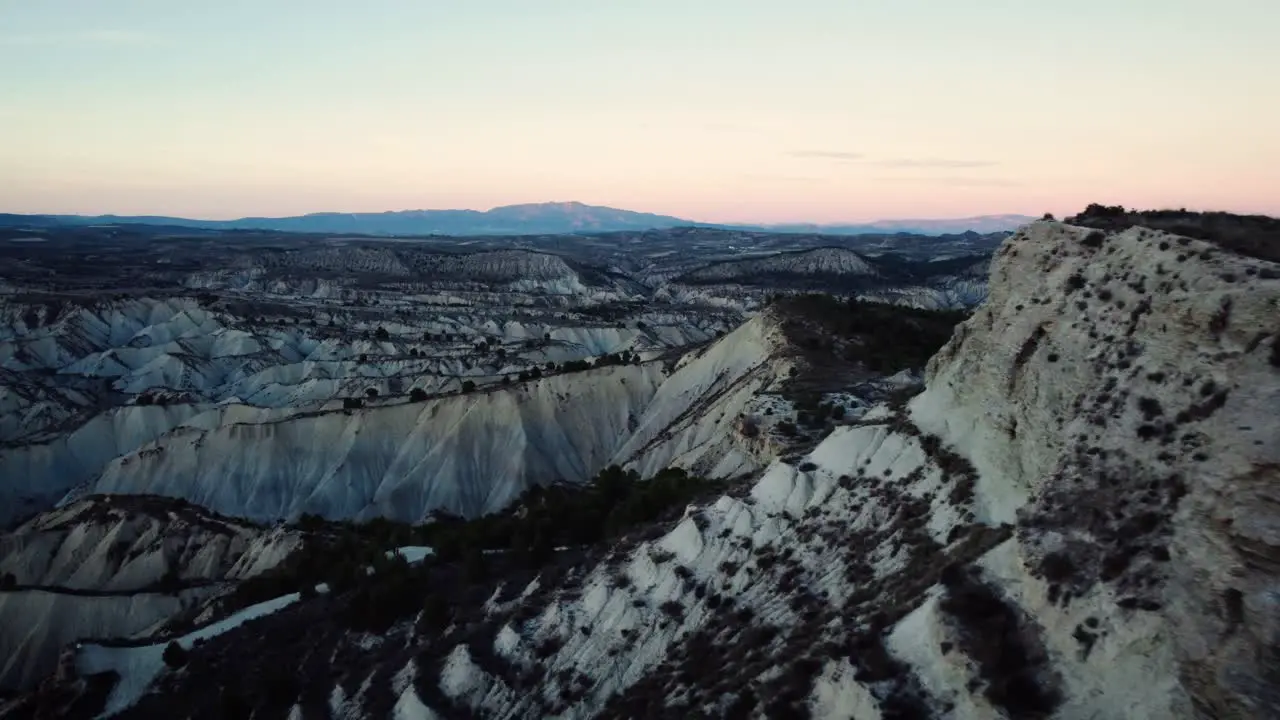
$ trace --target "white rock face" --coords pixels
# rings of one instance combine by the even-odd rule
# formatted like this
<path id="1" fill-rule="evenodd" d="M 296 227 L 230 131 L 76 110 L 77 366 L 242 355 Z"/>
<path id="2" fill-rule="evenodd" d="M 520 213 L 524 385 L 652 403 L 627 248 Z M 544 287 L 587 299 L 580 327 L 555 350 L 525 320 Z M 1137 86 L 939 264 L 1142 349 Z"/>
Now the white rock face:
<path id="1" fill-rule="evenodd" d="M 365 518 L 382 515 L 404 520 L 420 520 L 434 507 L 472 514 L 500 509 L 533 482 L 560 479 L 583 481 L 607 463 L 662 379 L 660 364 L 611 368 L 529 382 L 514 388 L 348 411 L 337 408 L 275 422 L 221 425 L 212 430 L 189 427 L 170 433 L 154 444 L 111 462 L 93 485 L 94 492 L 158 494 L 184 498 L 219 512 L 258 519 L 290 518 L 305 512 L 336 518 Z"/>
<path id="2" fill-rule="evenodd" d="M 6 619 L 0 635 L 0 657 L 5 658 L 0 668 L 0 687 L 11 690 L 26 688 L 48 675 L 54 668 L 61 648 L 82 638 L 105 637 L 126 637 L 142 632 L 196 604 L 210 593 L 202 589 L 173 594 L 155 593 L 131 593 L 126 595 L 80 596 L 42 591 L 0 592 L 0 616 Z"/>
<path id="3" fill-rule="evenodd" d="M 565 296 L 580 301 L 596 301 L 628 298 L 627 284 L 604 280 L 596 273 L 583 273 L 559 255 L 519 249 L 459 253 L 430 251 L 406 246 L 396 249 L 385 247 L 331 246 L 325 247 L 246 255 L 226 269 L 192 273 L 183 280 L 186 287 L 205 289 L 228 289 L 278 295 L 320 297 L 338 297 L 355 292 L 350 278 L 360 275 L 374 275 L 434 289 L 479 290 Z"/>
<path id="4" fill-rule="evenodd" d="M 0 659 L 0 687 L 23 687 L 51 672 L 59 650 L 68 643 L 86 637 L 126 637 L 147 630 L 208 598 L 223 582 L 249 578 L 273 568 L 300 545 L 300 536 L 288 530 L 268 530 L 237 521 L 213 517 L 199 509 L 158 498 L 121 497 L 115 498 L 93 497 L 38 516 L 0 538 L 0 575 L 12 577 L 17 586 L 0 593 Z M 180 590 L 173 592 L 159 585 L 168 578 Z"/>
<path id="5" fill-rule="evenodd" d="M 710 265 L 688 274 L 686 280 L 704 282 L 720 282 L 770 274 L 872 276 L 879 275 L 877 269 L 856 252 L 843 248 L 829 247 L 791 253 L 782 253 L 759 258 L 737 260 Z"/>
<path id="6" fill-rule="evenodd" d="M 780 292 L 829 292 L 871 301 L 928 309 L 965 309 L 975 307 L 986 297 L 987 259 L 983 259 L 950 271 L 926 272 L 917 267 L 920 277 L 886 277 L 885 273 L 894 271 L 891 265 L 887 271 L 861 254 L 845 248 L 822 247 L 798 252 L 784 252 L 758 257 L 715 263 L 683 273 L 649 275 L 646 281 L 655 286 L 655 297 L 678 304 L 696 304 L 750 311 L 766 305 L 770 297 Z"/>
<path id="7" fill-rule="evenodd" d="M 155 494 L 181 498 L 228 515 L 271 521 L 311 513 L 333 518 L 421 520 L 435 508 L 469 516 L 500 510 L 533 484 L 557 481 L 584 482 L 609 464 L 623 464 L 648 474 L 671 465 L 727 475 L 756 469 L 764 461 L 739 441 L 737 417 L 758 391 L 773 384 L 789 366 L 779 355 L 782 339 L 774 324 L 762 317 L 749 322 L 666 375 L 662 362 L 612 366 L 544 378 L 479 392 L 428 399 L 424 402 L 396 401 L 364 409 L 344 410 L 339 406 L 283 418 L 269 415 L 207 427 L 191 422 L 108 464 L 89 489 L 96 493 Z"/>
<path id="8" fill-rule="evenodd" d="M 183 423 L 196 418 L 204 408 L 196 405 L 183 404 L 167 406 L 126 406 L 104 411 L 70 433 L 44 442 L 26 444 L 0 449 L 0 525 L 49 506 L 72 488 L 95 478 L 109 461 L 154 440 Z"/>
<path id="9" fill-rule="evenodd" d="M 59 306 L 0 304 L 0 443 L 0 526 L 47 508 L 72 489 L 101 476 L 108 463 L 185 426 L 210 431 L 222 425 L 261 424 L 324 410 L 337 398 L 365 397 L 371 390 L 386 402 L 407 402 L 412 390 L 438 396 L 456 393 L 465 381 L 491 386 L 534 368 L 631 351 L 649 359 L 712 339 L 723 321 L 676 308 L 646 315 L 648 322 L 604 324 L 551 311 L 510 317 L 501 312 L 466 307 L 396 317 L 396 322 L 369 320 L 340 305 L 304 306 L 302 317 L 265 318 L 247 304 L 246 317 L 208 309 L 194 299 L 137 299 Z M 491 271 L 517 270 L 501 263 Z M 581 379 L 588 387 L 601 377 Z M 611 452 L 615 445 L 594 452 Z"/>
<path id="10" fill-rule="evenodd" d="M 964 309 L 976 307 L 986 299 L 988 292 L 988 287 L 985 276 L 980 279 L 962 276 L 941 279 L 931 284 L 900 288 L 889 288 L 868 290 L 857 293 L 857 297 L 863 300 L 895 304 L 924 309 Z"/>
<path id="11" fill-rule="evenodd" d="M 660 385 L 634 430 L 614 458 L 647 477 L 666 467 L 680 467 L 710 476 L 727 477 L 759 469 L 770 457 L 766 448 L 745 443 L 738 424 L 743 413 L 763 391 L 777 390 L 780 382 L 788 377 L 792 362 L 786 357 L 787 342 L 775 317 L 762 314 L 703 351 L 684 356 L 675 372 Z"/>

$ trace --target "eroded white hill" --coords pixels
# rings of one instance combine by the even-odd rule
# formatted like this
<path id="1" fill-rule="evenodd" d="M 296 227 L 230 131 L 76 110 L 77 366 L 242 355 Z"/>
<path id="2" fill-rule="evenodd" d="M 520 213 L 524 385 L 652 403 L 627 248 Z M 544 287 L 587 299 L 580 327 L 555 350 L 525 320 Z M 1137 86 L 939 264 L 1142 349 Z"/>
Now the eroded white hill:
<path id="1" fill-rule="evenodd" d="M 0 594 L 0 687 L 22 688 L 50 673 L 60 650 L 70 642 L 89 637 L 119 638 L 146 631 L 200 604 L 227 582 L 250 578 L 273 568 L 300 546 L 299 534 L 284 529 L 270 530 L 211 515 L 193 507 L 157 498 L 96 496 L 38 516 L 0 537 L 0 575 L 14 584 Z"/>
<path id="2" fill-rule="evenodd" d="M 763 278 L 776 275 L 797 275 L 877 276 L 880 271 L 859 254 L 849 249 L 836 247 L 824 247 L 799 252 L 781 253 L 763 257 L 729 261 L 710 265 L 685 275 L 683 280 L 700 282 L 751 281 L 760 282 Z"/>
<path id="3" fill-rule="evenodd" d="M 310 317 L 270 306 L 260 311 L 250 302 L 215 307 L 203 300 L 138 298 L 74 304 L 0 304 L 0 496 L 0 525 L 48 507 L 64 493 L 99 476 L 111 460 L 124 456 L 184 425 L 206 432 L 222 425 L 271 422 L 341 406 L 341 399 L 377 397 L 379 403 L 404 404 L 416 393 L 438 398 L 458 393 L 467 382 L 483 387 L 520 381 L 521 376 L 563 373 L 562 365 L 625 352 L 649 359 L 710 340 L 723 330 L 723 319 L 673 307 L 645 314 L 646 321 L 609 322 L 558 311 L 506 314 L 472 308 L 404 310 L 371 317 L 354 307 L 327 305 L 309 308 Z M 547 387 L 550 394 L 577 394 L 578 381 L 565 379 Z M 608 443 L 592 455 L 610 455 L 617 447 Z M 637 376 L 638 388 L 653 382 Z M 586 387 L 602 380 L 583 377 Z M 534 459 L 537 468 L 555 464 Z"/>
<path id="4" fill-rule="evenodd" d="M 469 516 L 500 510 L 532 485 L 556 481 L 584 482 L 610 463 L 629 465 L 649 474 L 669 465 L 726 475 L 757 469 L 768 458 L 741 441 L 738 420 L 753 397 L 786 376 L 785 343 L 774 321 L 761 316 L 682 362 L 671 372 L 662 361 L 608 366 L 415 402 L 400 399 L 353 410 L 335 404 L 314 412 L 223 421 L 213 426 L 190 421 L 137 450 L 110 461 L 90 487 L 91 492 L 177 496 L 224 514 L 264 520 L 294 518 L 305 512 L 333 518 L 421 520 L 436 508 Z"/>

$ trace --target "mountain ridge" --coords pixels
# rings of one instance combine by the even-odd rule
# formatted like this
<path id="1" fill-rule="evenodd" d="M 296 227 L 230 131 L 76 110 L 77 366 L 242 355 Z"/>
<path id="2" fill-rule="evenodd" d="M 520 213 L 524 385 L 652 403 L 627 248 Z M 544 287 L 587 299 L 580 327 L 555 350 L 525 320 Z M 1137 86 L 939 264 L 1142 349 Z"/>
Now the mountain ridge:
<path id="1" fill-rule="evenodd" d="M 823 232 L 840 235 L 851 235 L 899 232 L 918 234 L 949 234 L 969 231 L 992 232 L 1012 230 L 1034 219 L 1026 215 L 1002 214 L 950 219 L 894 219 L 857 223 L 789 223 L 769 224 L 700 222 L 679 217 L 592 205 L 574 201 L 506 205 L 482 211 L 469 209 L 422 209 L 353 213 L 327 211 L 280 217 L 245 217 L 228 220 L 210 220 L 169 216 L 141 215 L 0 214 L 0 225 L 99 224 L 141 224 L 229 230 L 266 230 L 296 232 L 345 233 L 389 236 L 412 235 L 513 235 L 617 231 L 695 227 L 791 233 Z"/>

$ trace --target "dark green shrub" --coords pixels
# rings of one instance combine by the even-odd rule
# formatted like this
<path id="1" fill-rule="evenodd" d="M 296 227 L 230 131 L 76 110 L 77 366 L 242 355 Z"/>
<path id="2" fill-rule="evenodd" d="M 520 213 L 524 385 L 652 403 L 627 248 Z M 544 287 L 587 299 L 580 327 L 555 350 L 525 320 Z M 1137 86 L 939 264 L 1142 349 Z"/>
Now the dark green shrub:
<path id="1" fill-rule="evenodd" d="M 186 650 L 176 641 L 171 641 L 165 648 L 162 655 L 162 659 L 167 666 L 173 669 L 181 668 L 187 664 L 188 654 Z"/>

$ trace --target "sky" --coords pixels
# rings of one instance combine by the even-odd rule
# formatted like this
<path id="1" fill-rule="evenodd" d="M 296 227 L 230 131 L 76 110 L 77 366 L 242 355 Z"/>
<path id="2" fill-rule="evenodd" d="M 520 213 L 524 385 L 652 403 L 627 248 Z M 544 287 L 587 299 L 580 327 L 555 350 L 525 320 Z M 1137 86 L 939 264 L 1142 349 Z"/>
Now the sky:
<path id="1" fill-rule="evenodd" d="M 1280 6 L 1277 0 L 381 0 L 0 0 L 0 212 L 158 214 L 208 218 L 430 208 L 487 208 L 506 204 L 571 200 L 715 222 L 824 222 L 1076 211 L 1090 202 L 1280 214 Z"/>

